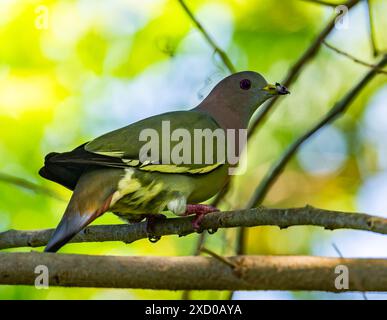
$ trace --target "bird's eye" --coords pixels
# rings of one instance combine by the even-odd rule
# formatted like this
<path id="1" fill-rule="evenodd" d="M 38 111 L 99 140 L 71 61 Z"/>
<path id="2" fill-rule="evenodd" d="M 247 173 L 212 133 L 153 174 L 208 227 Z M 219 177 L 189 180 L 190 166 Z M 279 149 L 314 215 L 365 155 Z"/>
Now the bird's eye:
<path id="1" fill-rule="evenodd" d="M 240 87 L 241 89 L 246 90 L 250 89 L 251 85 L 251 81 L 248 79 L 244 79 L 240 81 Z"/>

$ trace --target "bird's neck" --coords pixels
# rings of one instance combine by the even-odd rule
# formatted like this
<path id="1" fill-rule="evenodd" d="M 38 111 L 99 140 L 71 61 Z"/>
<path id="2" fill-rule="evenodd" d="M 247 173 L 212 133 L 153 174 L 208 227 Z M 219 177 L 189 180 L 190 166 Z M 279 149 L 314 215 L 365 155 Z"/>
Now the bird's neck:
<path id="1" fill-rule="evenodd" d="M 206 99 L 203 101 L 196 107 L 192 110 L 205 113 L 209 115 L 224 129 L 236 129 L 234 130 L 242 129 L 246 129 L 248 125 L 249 121 L 249 116 L 240 113 L 235 111 L 234 108 L 229 107 L 226 103 L 222 102 L 215 103 Z"/>

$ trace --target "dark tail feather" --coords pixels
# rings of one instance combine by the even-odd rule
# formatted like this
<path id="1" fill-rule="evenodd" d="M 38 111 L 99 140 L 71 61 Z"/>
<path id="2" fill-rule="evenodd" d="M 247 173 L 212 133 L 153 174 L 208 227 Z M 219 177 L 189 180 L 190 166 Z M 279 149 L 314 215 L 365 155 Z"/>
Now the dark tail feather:
<path id="1" fill-rule="evenodd" d="M 59 224 L 44 250 L 46 252 L 56 252 L 80 231 L 98 217 L 108 210 L 120 175 L 120 170 L 101 170 L 87 173 L 81 176 L 63 216 Z"/>
<path id="2" fill-rule="evenodd" d="M 87 213 L 81 214 L 78 212 L 70 212 L 66 211 L 60 222 L 49 241 L 44 251 L 47 252 L 55 252 L 57 251 L 70 240 L 80 231 L 86 226 L 92 222 L 97 216 L 93 213 L 89 214 Z"/>
<path id="3" fill-rule="evenodd" d="M 69 241 L 79 232 L 85 227 L 95 220 L 98 217 L 108 210 L 112 197 L 113 196 L 109 196 L 105 201 L 101 207 L 93 211 L 80 212 L 79 210 L 75 209 L 71 202 L 67 208 L 59 224 L 50 239 L 44 251 L 45 252 L 56 252 L 64 245 Z"/>
<path id="4" fill-rule="evenodd" d="M 62 164 L 58 164 L 53 161 L 56 156 L 60 155 L 60 153 L 53 152 L 45 156 L 45 162 L 43 167 L 39 171 L 39 175 L 46 179 L 47 179 L 60 184 L 71 190 L 74 190 L 78 181 L 84 170 L 84 166 L 78 166 Z"/>

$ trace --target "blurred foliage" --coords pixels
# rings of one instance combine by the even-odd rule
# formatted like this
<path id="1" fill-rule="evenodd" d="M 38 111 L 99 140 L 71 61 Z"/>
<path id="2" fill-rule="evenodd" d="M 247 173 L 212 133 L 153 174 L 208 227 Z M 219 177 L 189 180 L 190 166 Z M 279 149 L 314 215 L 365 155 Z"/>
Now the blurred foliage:
<path id="1" fill-rule="evenodd" d="M 157 113 L 193 107 L 227 71 L 175 0 L 122 0 L 106 1 L 84 0 L 0 0 L 0 170 L 53 189 L 65 198 L 69 198 L 70 192 L 59 186 L 40 178 L 37 173 L 47 152 L 71 149 L 94 136 Z M 377 138 L 386 136 L 387 112 L 376 106 L 387 101 L 386 77 L 380 76 L 371 83 L 354 102 L 346 116 L 311 139 L 292 162 L 271 190 L 264 204 L 278 207 L 311 205 L 338 210 L 367 210 L 367 195 L 376 201 L 372 190 L 364 189 L 368 179 L 387 169 L 387 149 Z M 235 63 L 238 70 L 248 69 L 262 72 L 270 82 L 280 81 L 332 15 L 331 9 L 297 0 L 248 0 L 200 1 L 186 1 L 202 23 Z M 227 209 L 244 207 L 253 190 L 272 163 L 292 141 L 319 119 L 365 72 L 366 68 L 322 48 L 318 56 L 304 71 L 292 89 L 292 94 L 281 102 L 261 130 L 251 138 L 248 149 L 248 172 L 234 179 L 232 190 L 220 207 Z M 49 228 L 56 226 L 65 207 L 65 202 L 0 181 L 0 230 Z M 273 227 L 261 227 L 248 230 L 248 254 L 313 254 L 315 242 L 329 244 L 329 234 L 310 227 L 300 227 L 283 230 Z M 78 299 L 95 298 L 115 299 L 180 298 L 181 292 L 158 291 L 51 288 L 45 291 L 29 287 L 3 286 L 0 290 L 0 299 Z M 188 255 L 193 252 L 197 235 L 184 237 L 166 237 L 154 245 L 145 240 L 128 245 L 119 243 L 87 244 L 69 244 L 61 252 L 75 253 L 129 255 Z M 349 30 L 335 30 L 328 40 L 366 61 L 373 61 L 370 47 L 364 5 L 351 12 Z M 207 247 L 222 254 L 232 254 L 235 243 L 235 230 L 221 231 L 208 238 Z M 374 0 L 373 7 L 377 42 L 381 49 L 386 49 L 386 1 Z M 194 298 L 226 298 L 227 292 L 194 292 Z M 103 224 L 120 222 L 114 215 L 106 214 L 95 223 Z M 387 207 L 386 201 L 381 200 L 379 208 Z"/>

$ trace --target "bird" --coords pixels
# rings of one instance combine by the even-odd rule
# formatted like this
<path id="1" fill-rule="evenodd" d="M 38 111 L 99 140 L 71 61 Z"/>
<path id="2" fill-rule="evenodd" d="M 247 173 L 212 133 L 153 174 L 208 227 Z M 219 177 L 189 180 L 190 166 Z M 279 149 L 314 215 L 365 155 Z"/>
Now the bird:
<path id="1" fill-rule="evenodd" d="M 242 71 L 230 75 L 222 79 L 197 106 L 186 111 L 173 111 L 149 117 L 103 135 L 85 143 L 68 152 L 51 152 L 45 156 L 44 165 L 39 172 L 40 176 L 57 183 L 73 191 L 72 195 L 61 219 L 44 250 L 46 252 L 56 252 L 80 231 L 96 219 L 106 212 L 112 212 L 129 223 L 138 222 L 144 219 L 148 221 L 150 234 L 153 225 L 165 210 L 180 216 L 195 214 L 192 224 L 195 230 L 200 229 L 200 224 L 205 214 L 219 209 L 202 203 L 209 199 L 221 190 L 227 180 L 230 164 L 217 158 L 210 163 L 206 161 L 186 163 L 172 163 L 159 154 L 153 159 L 144 161 L 144 155 L 140 154 L 148 140 L 140 139 L 141 133 L 147 130 L 154 133 L 162 133 L 164 124 L 168 124 L 171 131 L 181 128 L 192 135 L 197 129 L 223 130 L 247 130 L 250 119 L 257 108 L 270 98 L 290 93 L 287 88 L 279 84 L 269 84 L 261 74 L 253 71 Z M 170 141 L 171 145 L 167 149 L 166 156 L 180 142 Z M 163 152 L 166 147 L 160 143 L 157 147 L 163 148 Z M 216 152 L 214 146 L 209 152 Z M 190 145 L 193 152 L 197 150 Z M 179 145 L 183 150 L 185 145 Z"/>

